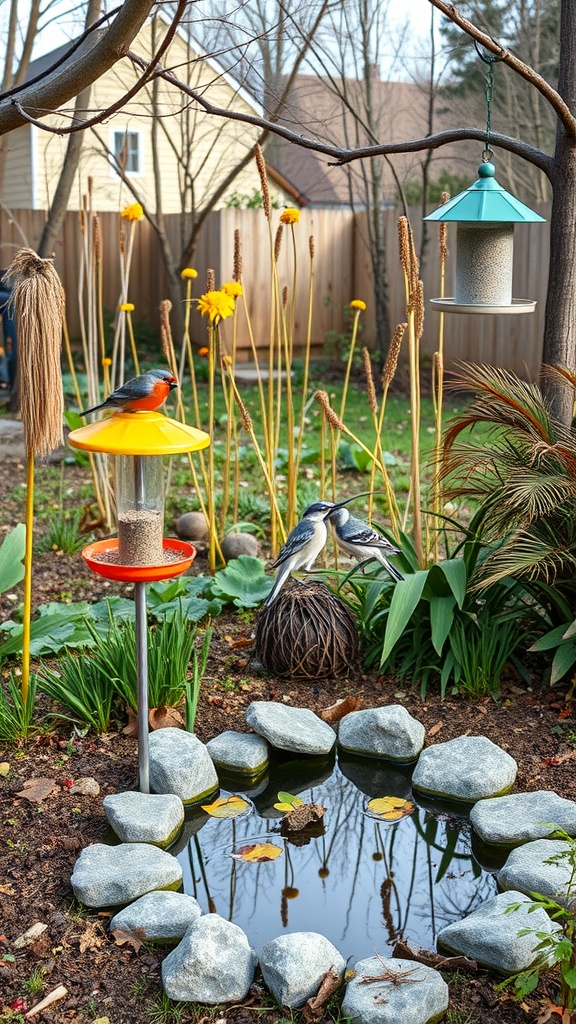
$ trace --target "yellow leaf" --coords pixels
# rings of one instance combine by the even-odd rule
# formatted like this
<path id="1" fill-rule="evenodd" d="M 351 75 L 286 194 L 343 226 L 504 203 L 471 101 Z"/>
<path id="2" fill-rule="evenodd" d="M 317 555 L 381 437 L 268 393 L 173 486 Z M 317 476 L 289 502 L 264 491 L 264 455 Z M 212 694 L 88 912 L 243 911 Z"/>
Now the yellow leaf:
<path id="1" fill-rule="evenodd" d="M 208 805 L 202 805 L 202 809 L 211 816 L 218 818 L 232 818 L 244 813 L 252 808 L 250 803 L 238 795 L 233 795 L 227 798 L 220 798 Z"/>
<path id="2" fill-rule="evenodd" d="M 275 860 L 282 852 L 281 848 L 269 843 L 261 843 L 257 844 L 252 844 L 244 847 L 232 854 L 235 859 L 240 859 L 252 863 L 256 863 Z"/>
<path id="3" fill-rule="evenodd" d="M 293 809 L 293 805 L 285 802 L 275 803 L 274 808 L 284 812 L 288 812 Z"/>
<path id="4" fill-rule="evenodd" d="M 10 762 L 0 762 L 0 776 L 5 777 L 9 774 L 10 770 Z"/>
<path id="5" fill-rule="evenodd" d="M 413 813 L 415 805 L 411 802 L 398 797 L 387 797 L 371 799 L 367 806 L 367 812 L 372 815 L 386 821 L 393 821 L 398 820 Z"/>

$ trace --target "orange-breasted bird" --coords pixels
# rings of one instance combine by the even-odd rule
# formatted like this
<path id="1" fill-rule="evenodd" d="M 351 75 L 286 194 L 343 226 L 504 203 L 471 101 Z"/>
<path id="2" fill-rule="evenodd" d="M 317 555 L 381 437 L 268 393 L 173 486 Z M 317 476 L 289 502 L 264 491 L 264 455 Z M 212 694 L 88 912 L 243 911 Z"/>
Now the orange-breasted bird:
<path id="1" fill-rule="evenodd" d="M 127 412 L 150 411 L 157 409 L 163 404 L 173 388 L 178 387 L 178 381 L 171 371 L 162 369 L 153 369 L 128 381 L 111 393 L 105 401 L 80 413 L 84 416 L 102 409 L 112 408 Z"/>

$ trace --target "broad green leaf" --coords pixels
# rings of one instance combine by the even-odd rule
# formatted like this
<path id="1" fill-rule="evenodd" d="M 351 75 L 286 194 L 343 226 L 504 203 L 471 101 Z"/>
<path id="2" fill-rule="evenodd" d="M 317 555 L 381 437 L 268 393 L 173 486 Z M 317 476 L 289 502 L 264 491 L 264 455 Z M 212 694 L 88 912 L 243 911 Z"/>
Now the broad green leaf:
<path id="1" fill-rule="evenodd" d="M 381 659 L 381 665 L 385 662 L 407 625 L 421 597 L 428 575 L 428 570 L 420 570 L 411 575 L 407 576 L 396 584 L 390 606 Z"/>
<path id="2" fill-rule="evenodd" d="M 24 524 L 19 523 L 5 537 L 0 547 L 0 594 L 8 591 L 20 582 L 24 577 L 25 570 L 23 563 L 25 548 L 26 529 Z"/>
<path id="3" fill-rule="evenodd" d="M 560 680 L 574 665 L 576 661 L 576 642 L 572 641 L 566 641 L 559 646 L 553 658 L 550 681 L 551 686 Z"/>
<path id="4" fill-rule="evenodd" d="M 216 573 L 212 581 L 211 592 L 213 596 L 225 602 L 232 602 L 237 608 L 254 608 L 265 599 L 272 588 L 274 581 L 272 576 L 265 575 L 263 560 L 252 556 L 242 555 L 230 561 L 226 567 Z"/>
<path id="5" fill-rule="evenodd" d="M 201 805 L 203 810 L 211 816 L 218 818 L 234 818 L 245 813 L 251 809 L 250 803 L 238 795 L 234 794 L 226 798 L 220 798 L 208 805 Z"/>
<path id="6" fill-rule="evenodd" d="M 561 971 L 563 979 L 566 984 L 569 988 L 574 989 L 576 988 L 576 967 L 570 967 L 569 963 L 563 963 L 561 967 Z"/>
<path id="7" fill-rule="evenodd" d="M 516 977 L 514 984 L 518 996 L 522 997 L 531 993 L 537 986 L 539 980 L 539 976 L 538 972 L 523 972 Z"/>
<path id="8" fill-rule="evenodd" d="M 531 652 L 539 652 L 549 650 L 558 646 L 565 637 L 566 625 L 564 624 L 551 630 L 537 640 L 528 650 Z"/>
<path id="9" fill-rule="evenodd" d="M 430 603 L 431 639 L 436 652 L 441 655 L 444 644 L 449 633 L 454 619 L 454 608 L 457 600 L 452 596 L 433 598 Z"/>
<path id="10" fill-rule="evenodd" d="M 257 863 L 274 860 L 281 855 L 282 849 L 270 843 L 261 843 L 257 844 L 250 844 L 231 854 L 233 858 L 246 861 L 252 863 Z"/>
<path id="11" fill-rule="evenodd" d="M 570 625 L 563 635 L 563 639 L 569 639 L 576 636 L 576 618 Z"/>
<path id="12" fill-rule="evenodd" d="M 303 802 L 301 798 L 280 790 L 278 793 L 278 801 L 280 802 L 274 804 L 275 808 L 284 812 L 288 812 L 297 807 L 302 805 Z"/>
<path id="13" fill-rule="evenodd" d="M 438 567 L 443 573 L 458 604 L 459 608 L 462 608 L 466 594 L 467 582 L 467 571 L 466 564 L 463 558 L 456 558 L 443 561 L 437 563 Z"/>

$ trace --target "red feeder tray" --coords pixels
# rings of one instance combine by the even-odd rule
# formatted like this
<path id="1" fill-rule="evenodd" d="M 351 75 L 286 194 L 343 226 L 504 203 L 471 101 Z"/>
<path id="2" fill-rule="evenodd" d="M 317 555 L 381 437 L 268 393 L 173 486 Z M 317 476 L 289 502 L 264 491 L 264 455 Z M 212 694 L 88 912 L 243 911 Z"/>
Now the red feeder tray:
<path id="1" fill-rule="evenodd" d="M 104 553 L 109 554 L 118 551 L 119 542 L 117 538 L 113 538 L 95 542 L 82 549 L 82 555 L 89 568 L 96 573 L 106 578 L 125 582 L 140 583 L 153 582 L 171 578 L 181 575 L 190 567 L 196 556 L 196 549 L 189 543 L 174 539 L 163 539 L 163 549 L 179 552 L 181 556 L 178 560 L 166 562 L 159 565 L 122 565 L 116 562 L 100 561 L 96 556 Z"/>

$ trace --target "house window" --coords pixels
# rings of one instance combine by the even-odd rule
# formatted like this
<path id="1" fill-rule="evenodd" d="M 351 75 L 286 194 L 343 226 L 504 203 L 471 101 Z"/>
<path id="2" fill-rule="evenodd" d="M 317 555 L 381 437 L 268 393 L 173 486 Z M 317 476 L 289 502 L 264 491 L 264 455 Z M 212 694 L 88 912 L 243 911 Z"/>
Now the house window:
<path id="1" fill-rule="evenodd" d="M 113 150 L 115 158 L 117 162 L 126 174 L 132 174 L 136 175 L 141 174 L 142 170 L 141 148 L 140 141 L 140 133 L 136 131 L 115 131 L 113 139 Z"/>

